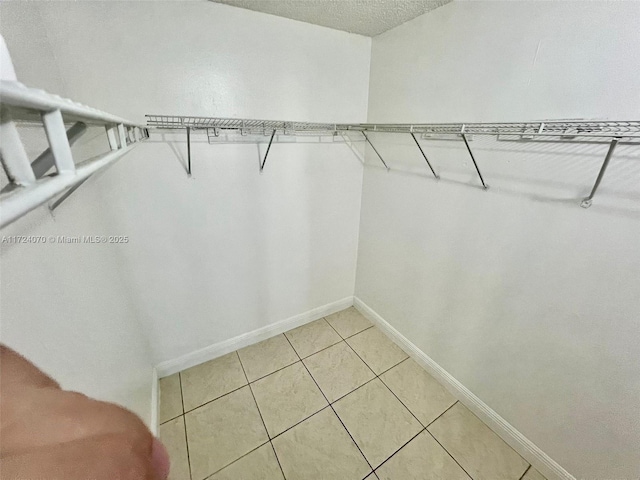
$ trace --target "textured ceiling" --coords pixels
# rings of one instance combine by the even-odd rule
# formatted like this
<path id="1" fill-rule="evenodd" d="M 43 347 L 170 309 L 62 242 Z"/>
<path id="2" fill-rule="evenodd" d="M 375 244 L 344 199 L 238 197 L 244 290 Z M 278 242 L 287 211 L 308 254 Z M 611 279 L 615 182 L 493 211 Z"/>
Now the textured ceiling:
<path id="1" fill-rule="evenodd" d="M 450 2 L 452 0 L 210 0 L 215 2 L 275 15 L 358 34 L 369 36 L 375 36 L 427 12 Z"/>

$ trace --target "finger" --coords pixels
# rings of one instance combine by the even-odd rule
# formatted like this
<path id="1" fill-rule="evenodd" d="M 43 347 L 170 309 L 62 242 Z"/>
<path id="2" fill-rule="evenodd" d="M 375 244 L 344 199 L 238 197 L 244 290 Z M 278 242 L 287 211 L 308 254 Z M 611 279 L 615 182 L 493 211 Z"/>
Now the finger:
<path id="1" fill-rule="evenodd" d="M 0 415 L 2 422 L 3 443 L 2 452 L 7 454 L 48 445 L 64 443 L 107 434 L 126 434 L 142 444 L 147 444 L 150 452 L 151 448 L 152 435 L 140 418 L 131 412 L 114 404 L 94 400 L 78 393 L 59 390 L 43 390 L 37 395 L 25 396 L 21 401 L 3 405 Z"/>
<path id="2" fill-rule="evenodd" d="M 169 457 L 168 452 L 162 443 L 158 439 L 154 438 L 152 448 L 152 465 L 155 472 L 158 480 L 167 480 L 170 470 L 170 461 Z"/>
<path id="3" fill-rule="evenodd" d="M 7 346 L 0 344 L 0 380 L 2 387 L 0 390 L 0 395 L 8 390 L 12 390 L 17 387 L 28 386 L 39 388 L 60 388 L 59 384 L 22 356 Z"/>
<path id="4" fill-rule="evenodd" d="M 136 439 L 124 434 L 110 434 L 56 445 L 51 445 L 8 456 L 2 458 L 2 480 L 42 478 L 45 471 L 47 480 L 160 480 L 152 465 L 150 445 L 141 443 Z"/>

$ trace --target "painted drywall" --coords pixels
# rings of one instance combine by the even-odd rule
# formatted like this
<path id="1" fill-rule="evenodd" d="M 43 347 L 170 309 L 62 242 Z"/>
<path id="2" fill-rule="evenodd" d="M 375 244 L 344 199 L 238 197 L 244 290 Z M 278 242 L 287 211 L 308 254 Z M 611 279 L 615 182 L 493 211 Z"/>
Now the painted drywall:
<path id="1" fill-rule="evenodd" d="M 371 139 L 392 169 L 387 173 L 370 150 L 364 175 L 356 295 L 534 443 L 577 478 L 637 478 L 640 471 L 640 349 L 640 253 L 637 242 L 640 237 L 640 147 L 619 147 L 590 210 L 579 208 L 580 199 L 589 192 L 608 147 L 604 144 L 529 143 L 473 138 L 470 143 L 490 190 L 484 191 L 461 140 L 419 140 L 443 180 L 434 181 L 412 139 L 392 134 L 372 134 Z M 526 2 L 453 2 L 373 39 L 369 113 L 370 122 L 516 121 L 561 118 L 637 119 L 640 108 L 640 86 L 637 69 L 640 59 L 640 4 L 630 2 Z"/>
<path id="2" fill-rule="evenodd" d="M 92 397 L 122 405 L 138 414 L 153 428 L 151 395 L 153 361 L 146 334 L 138 320 L 135 302 L 126 286 L 126 268 L 119 253 L 120 244 L 73 243 L 78 236 L 113 235 L 113 226 L 104 221 L 101 206 L 105 200 L 98 190 L 85 189 L 82 200 L 65 204 L 65 215 L 53 218 L 44 207 L 0 231 L 0 340 L 24 355 L 60 383 L 63 388 L 81 392 Z M 26 128 L 19 130 L 28 145 L 30 158 L 35 158 L 47 145 L 39 129 Z"/>
<path id="3" fill-rule="evenodd" d="M 101 225 L 114 235 L 128 235 L 129 243 L 116 248 L 119 284 L 125 291 L 149 341 L 153 363 L 164 362 L 353 295 L 355 279 L 358 225 L 363 167 L 361 161 L 347 145 L 330 139 L 309 138 L 296 144 L 274 143 L 263 174 L 258 169 L 269 136 L 249 144 L 209 145 L 204 134 L 192 135 L 192 177 L 186 176 L 186 137 L 182 134 L 155 134 L 114 166 L 79 189 L 56 213 L 56 222 L 73 222 L 75 211 L 66 205 L 91 202 Z M 74 99 L 134 120 L 144 120 L 144 114 L 175 114 L 318 121 L 365 121 L 367 112 L 370 38 L 209 2 L 18 2 L 1 5 L 3 33 L 11 50 L 18 77 L 28 84 L 60 92 Z M 47 33 L 41 43 L 29 41 L 31 31 Z M 55 57 L 55 65 L 37 62 L 42 55 Z M 35 283 L 38 273 L 34 264 L 30 276 Z M 54 65 L 57 76 L 48 76 Z"/>

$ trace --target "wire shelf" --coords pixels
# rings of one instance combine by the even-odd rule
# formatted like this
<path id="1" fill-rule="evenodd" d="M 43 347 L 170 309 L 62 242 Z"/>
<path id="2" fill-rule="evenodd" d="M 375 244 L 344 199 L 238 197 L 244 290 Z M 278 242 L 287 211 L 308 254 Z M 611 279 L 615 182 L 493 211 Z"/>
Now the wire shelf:
<path id="1" fill-rule="evenodd" d="M 277 134 L 292 135 L 309 132 L 332 134 L 354 131 L 400 133 L 417 133 L 425 136 L 472 135 L 498 135 L 517 136 L 523 139 L 534 139 L 538 137 L 561 137 L 566 139 L 595 137 L 600 138 L 640 139 L 640 121 L 561 121 L 557 120 L 513 123 L 453 123 L 431 124 L 377 124 L 317 123 L 286 121 L 210 117 L 155 115 L 146 115 L 148 127 L 164 129 L 180 129 L 188 127 L 192 129 L 210 129 L 209 134 L 217 135 L 221 131 L 234 131 L 243 135 L 250 134 L 258 134 L 269 135 L 275 131 Z"/>
<path id="2" fill-rule="evenodd" d="M 14 80 L 0 80 L 0 160 L 10 183 L 0 192 L 0 228 L 4 227 L 39 206 L 59 195 L 64 194 L 49 207 L 53 210 L 94 173 L 114 162 L 127 153 L 141 141 L 148 138 L 148 130 L 144 127 L 110 114 L 38 89 L 30 88 Z M 97 156 L 76 165 L 70 147 L 86 131 L 86 124 L 103 125 L 111 151 Z M 40 124 L 45 130 L 49 147 L 31 163 L 15 124 L 24 122 Z M 69 122 L 76 122 L 68 131 L 64 125 Z M 54 166 L 57 173 L 45 175 Z"/>
<path id="3" fill-rule="evenodd" d="M 223 134 L 226 140 L 244 142 L 230 134 L 270 136 L 266 152 L 260 166 L 260 172 L 264 169 L 275 135 L 344 135 L 350 132 L 359 132 L 363 140 L 370 146 L 386 169 L 391 169 L 366 133 L 375 132 L 400 133 L 410 134 L 435 179 L 440 179 L 417 138 L 416 133 L 425 139 L 462 139 L 471 159 L 483 189 L 488 188 L 469 143 L 473 135 L 496 136 L 496 140 L 519 141 L 553 141 L 609 143 L 609 149 L 590 194 L 582 199 L 581 206 L 587 209 L 590 205 L 618 144 L 623 142 L 636 145 L 640 143 L 640 121 L 578 120 L 559 120 L 520 122 L 486 123 L 399 124 L 347 123 L 320 123 L 211 117 L 156 115 L 146 115 L 148 127 L 162 129 L 186 129 L 187 137 L 187 173 L 191 176 L 191 146 L 190 135 L 192 130 L 205 130 L 210 144 Z"/>

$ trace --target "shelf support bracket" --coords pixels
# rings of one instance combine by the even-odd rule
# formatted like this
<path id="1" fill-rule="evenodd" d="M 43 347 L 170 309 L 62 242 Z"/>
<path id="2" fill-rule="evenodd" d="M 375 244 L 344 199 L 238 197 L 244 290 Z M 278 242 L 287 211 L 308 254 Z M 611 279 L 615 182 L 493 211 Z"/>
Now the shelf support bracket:
<path id="1" fill-rule="evenodd" d="M 260 172 L 262 172 L 266 163 L 267 159 L 273 140 L 276 133 L 276 129 L 274 129 L 271 135 L 269 143 L 263 160 L 260 167 Z"/>
<path id="2" fill-rule="evenodd" d="M 64 193 L 56 200 L 49 205 L 49 210 L 52 212 L 69 197 L 83 184 L 89 179 L 87 178 L 82 180 Z"/>
<path id="3" fill-rule="evenodd" d="M 364 137 L 367 142 L 372 148 L 376 154 L 383 164 L 387 171 L 391 170 L 390 169 L 387 165 L 386 163 L 375 147 L 369 139 L 365 132 L 363 130 L 362 133 Z"/>
<path id="4" fill-rule="evenodd" d="M 483 187 L 486 190 L 488 187 L 485 183 L 481 173 L 478 166 L 471 149 L 470 148 L 468 141 L 464 132 L 464 126 L 463 126 L 461 134 L 461 136 L 463 140 L 474 165 Z"/>
<path id="5" fill-rule="evenodd" d="M 38 179 L 44 176 L 50 168 L 54 166 L 54 159 L 50 146 L 31 163 L 31 169 L 32 169 L 36 179 Z M 77 122 L 66 131 L 66 135 L 70 146 L 84 134 L 87 128 L 85 124 L 81 122 Z M 0 193 L 4 193 L 12 190 L 16 187 L 10 183 L 9 185 L 5 186 Z"/>
<path id="6" fill-rule="evenodd" d="M 411 135 L 422 155 L 430 169 L 436 179 L 439 180 L 440 177 L 436 174 L 432 166 L 423 150 L 418 141 L 414 133 L 410 132 Z"/>
<path id="7" fill-rule="evenodd" d="M 581 203 L 581 207 L 586 208 L 590 207 L 592 204 L 592 200 L 599 186 L 609 164 L 611 158 L 620 139 L 616 137 L 612 139 L 607 153 L 600 170 L 594 185 L 591 192 L 589 196 L 584 198 Z"/>
<path id="8" fill-rule="evenodd" d="M 186 127 L 187 139 L 187 170 L 188 176 L 191 176 L 191 152 L 190 131 L 190 127 L 188 126 Z"/>

